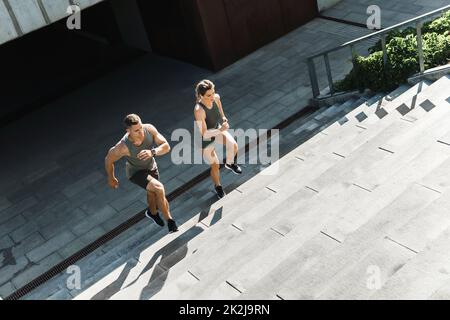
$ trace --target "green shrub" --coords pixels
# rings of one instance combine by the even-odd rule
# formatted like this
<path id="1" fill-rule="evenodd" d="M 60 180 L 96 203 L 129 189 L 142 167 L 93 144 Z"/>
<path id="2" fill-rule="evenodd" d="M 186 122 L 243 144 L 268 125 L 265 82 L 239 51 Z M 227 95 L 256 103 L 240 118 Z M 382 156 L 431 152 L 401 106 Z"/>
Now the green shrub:
<path id="1" fill-rule="evenodd" d="M 388 34 L 386 38 L 386 44 L 388 64 L 384 66 L 381 46 L 381 42 L 379 42 L 369 49 L 369 57 L 354 56 L 355 66 L 351 71 L 343 80 L 338 81 L 334 84 L 336 91 L 362 90 L 368 88 L 374 91 L 388 91 L 392 90 L 402 83 L 406 82 L 407 78 L 420 71 L 418 58 L 416 28 L 410 27 L 400 31 L 394 31 Z M 426 69 L 446 64 L 450 59 L 450 11 L 439 18 L 425 24 L 423 28 L 423 39 L 424 63 Z"/>
<path id="2" fill-rule="evenodd" d="M 423 48 L 424 52 L 425 68 L 431 68 L 437 66 L 446 64 L 450 58 L 450 35 L 448 34 L 446 35 L 433 32 L 428 34 L 424 35 Z"/>
<path id="3" fill-rule="evenodd" d="M 415 35 L 416 33 L 416 28 L 412 27 L 409 27 L 403 30 L 395 30 L 388 33 L 386 37 L 386 43 L 388 43 L 394 38 L 404 38 L 409 35 Z M 368 49 L 368 53 L 372 53 L 383 50 L 382 49 L 381 40 L 379 40 L 376 44 Z"/>
<path id="4" fill-rule="evenodd" d="M 450 11 L 448 11 L 441 16 L 443 17 L 438 18 L 433 21 L 426 23 L 423 28 L 423 33 L 432 33 L 434 32 L 439 34 L 443 34 L 447 33 L 448 36 L 450 29 Z"/>

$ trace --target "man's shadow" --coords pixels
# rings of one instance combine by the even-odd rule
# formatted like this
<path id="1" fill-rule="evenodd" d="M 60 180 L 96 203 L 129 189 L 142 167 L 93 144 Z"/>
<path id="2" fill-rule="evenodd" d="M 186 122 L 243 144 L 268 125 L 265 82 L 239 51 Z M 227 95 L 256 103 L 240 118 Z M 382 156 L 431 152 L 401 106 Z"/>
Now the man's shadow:
<path id="1" fill-rule="evenodd" d="M 161 290 L 167 278 L 170 268 L 174 266 L 185 258 L 188 252 L 188 243 L 205 230 L 197 226 L 193 226 L 188 230 L 157 251 L 150 260 L 134 281 L 127 285 L 124 289 L 129 287 L 136 283 L 141 276 L 153 268 L 152 274 L 148 284 L 141 290 L 140 299 L 149 299 Z M 121 290 L 123 285 L 128 277 L 129 273 L 134 269 L 139 261 L 135 258 L 127 261 L 125 266 L 116 280 L 100 291 L 90 300 L 104 300 L 112 298 L 115 294 Z M 222 206 L 213 212 L 209 212 L 213 215 L 210 225 L 214 224 L 220 220 L 222 216 Z M 203 210 L 200 214 L 198 222 L 201 222 L 208 214 L 209 210 Z M 155 262 L 161 258 L 157 265 Z"/>
<path id="2" fill-rule="evenodd" d="M 159 292 L 161 291 L 166 281 L 171 268 L 184 259 L 188 252 L 188 243 L 194 238 L 204 231 L 206 230 L 195 225 L 182 235 L 157 252 L 155 254 L 141 273 L 141 275 L 152 268 L 159 256 L 161 256 L 160 262 L 154 267 L 152 275 L 147 285 L 141 291 L 140 299 L 148 300 Z M 222 212 L 223 208 L 219 207 L 215 212 L 210 212 L 213 216 L 209 226 L 213 225 L 219 221 L 222 217 Z M 199 223 L 207 216 L 209 211 L 206 210 L 201 212 L 199 219 Z M 195 249 L 192 254 L 196 251 Z"/>
<path id="3" fill-rule="evenodd" d="M 127 261 L 125 266 L 116 280 L 100 291 L 95 295 L 90 299 L 92 300 L 105 300 L 109 299 L 116 293 L 120 291 L 131 270 L 138 264 L 138 260 L 134 258 Z"/>

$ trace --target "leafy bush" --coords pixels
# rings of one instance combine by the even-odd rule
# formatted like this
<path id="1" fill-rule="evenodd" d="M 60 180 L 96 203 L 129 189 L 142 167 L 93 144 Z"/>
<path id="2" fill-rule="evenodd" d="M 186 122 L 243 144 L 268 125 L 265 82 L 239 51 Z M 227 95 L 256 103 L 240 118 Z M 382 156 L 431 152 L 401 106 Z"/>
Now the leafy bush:
<path id="1" fill-rule="evenodd" d="M 424 52 L 425 68 L 431 68 L 437 66 L 446 64 L 450 58 L 450 34 L 445 35 L 433 32 L 424 35 L 423 48 Z"/>
<path id="2" fill-rule="evenodd" d="M 445 35 L 449 35 L 450 29 L 450 11 L 445 12 L 440 18 L 438 18 L 433 21 L 424 24 L 423 33 L 430 33 L 434 32 L 436 33 Z"/>
<path id="3" fill-rule="evenodd" d="M 355 66 L 349 74 L 342 80 L 335 83 L 335 89 L 339 91 L 345 91 L 357 89 L 361 90 L 368 88 L 374 91 L 388 91 L 392 90 L 402 83 L 406 82 L 407 78 L 420 71 L 418 58 L 416 28 L 410 27 L 403 30 L 390 32 L 386 38 L 386 44 L 388 63 L 385 67 L 383 60 L 383 54 L 380 41 L 368 50 L 370 54 L 368 57 L 354 56 Z M 426 69 L 446 64 L 450 59 L 450 10 L 441 17 L 425 24 L 423 28 L 423 41 L 424 61 Z"/>

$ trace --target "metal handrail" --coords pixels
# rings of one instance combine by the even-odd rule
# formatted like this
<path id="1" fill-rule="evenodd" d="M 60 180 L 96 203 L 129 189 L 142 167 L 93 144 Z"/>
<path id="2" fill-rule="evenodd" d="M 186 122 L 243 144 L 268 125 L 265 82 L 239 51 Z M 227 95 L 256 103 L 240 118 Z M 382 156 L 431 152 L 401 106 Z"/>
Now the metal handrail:
<path id="1" fill-rule="evenodd" d="M 311 56 L 307 58 L 307 62 L 311 84 L 314 98 L 318 97 L 320 93 L 316 70 L 314 63 L 314 59 L 318 58 L 323 56 L 330 90 L 330 96 L 334 95 L 333 80 L 329 60 L 329 54 L 347 47 L 350 47 L 353 58 L 355 51 L 354 49 L 356 44 L 375 37 L 379 37 L 381 41 L 383 54 L 383 60 L 385 65 L 388 63 L 386 45 L 386 38 L 388 33 L 394 30 L 396 30 L 416 22 L 416 27 L 418 39 L 418 48 L 417 48 L 421 74 L 425 71 L 423 54 L 422 31 L 423 22 L 428 19 L 442 14 L 446 11 L 450 9 L 450 5 L 445 6 L 422 15 L 408 20 L 395 25 L 359 38 L 353 40 L 336 47 Z M 354 67 L 356 66 L 354 59 L 352 59 Z"/>

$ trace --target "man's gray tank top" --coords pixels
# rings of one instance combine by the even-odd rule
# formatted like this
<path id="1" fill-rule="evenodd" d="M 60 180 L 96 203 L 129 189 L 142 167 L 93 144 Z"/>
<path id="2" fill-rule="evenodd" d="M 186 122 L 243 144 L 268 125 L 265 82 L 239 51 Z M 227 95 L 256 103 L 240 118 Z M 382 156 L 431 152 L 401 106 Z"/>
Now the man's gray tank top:
<path id="1" fill-rule="evenodd" d="M 149 150 L 153 148 L 154 140 L 152 134 L 144 127 L 144 139 L 141 145 L 137 146 L 135 145 L 129 140 L 128 133 L 121 139 L 126 145 L 130 153 L 130 156 L 125 156 L 126 160 L 126 175 L 129 180 L 136 172 L 142 170 L 153 170 L 157 168 L 156 160 L 153 157 L 147 160 L 141 160 L 136 157 L 143 150 Z"/>

